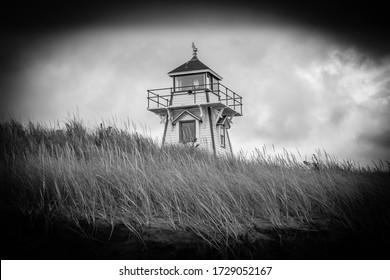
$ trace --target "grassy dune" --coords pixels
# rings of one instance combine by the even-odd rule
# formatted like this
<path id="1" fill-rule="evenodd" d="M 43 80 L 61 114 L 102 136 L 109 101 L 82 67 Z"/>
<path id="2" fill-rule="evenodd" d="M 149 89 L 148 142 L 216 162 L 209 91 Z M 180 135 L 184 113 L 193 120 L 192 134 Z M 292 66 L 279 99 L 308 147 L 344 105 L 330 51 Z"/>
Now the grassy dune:
<path id="1" fill-rule="evenodd" d="M 146 227 L 162 227 L 177 231 L 190 231 L 218 248 L 235 241 L 250 228 L 268 226 L 275 229 L 292 228 L 325 228 L 331 223 L 356 231 L 377 232 L 379 228 L 390 227 L 389 205 L 390 199 L 390 176 L 389 163 L 378 163 L 375 168 L 362 168 L 349 162 L 340 162 L 325 153 L 313 157 L 312 167 L 308 167 L 291 154 L 270 155 L 264 150 L 256 150 L 250 157 L 238 156 L 223 158 L 214 158 L 211 154 L 194 147 L 174 146 L 161 147 L 151 139 L 115 128 L 98 127 L 88 131 L 79 120 L 69 120 L 64 130 L 57 130 L 33 123 L 23 124 L 13 121 L 0 124 L 1 179 L 1 202 L 3 209 L 8 207 L 30 215 L 43 215 L 48 224 L 53 219 L 69 221 L 77 226 L 81 220 L 97 227 L 101 224 L 124 224 L 137 236 Z"/>

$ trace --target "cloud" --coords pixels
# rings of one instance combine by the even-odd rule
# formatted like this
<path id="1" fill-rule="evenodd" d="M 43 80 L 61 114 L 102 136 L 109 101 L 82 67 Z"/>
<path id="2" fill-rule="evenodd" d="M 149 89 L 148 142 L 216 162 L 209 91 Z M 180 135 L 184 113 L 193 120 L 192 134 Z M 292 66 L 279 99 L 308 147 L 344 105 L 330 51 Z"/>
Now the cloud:
<path id="1" fill-rule="evenodd" d="M 276 51 L 268 53 L 257 66 L 256 70 L 259 78 L 256 82 L 251 82 L 251 75 L 247 81 L 247 87 L 257 92 L 244 99 L 246 105 L 244 109 L 246 121 L 239 122 L 240 127 L 233 127 L 232 131 L 237 131 L 241 138 L 231 137 L 245 147 L 247 151 L 263 145 L 273 145 L 295 151 L 296 147 L 303 154 L 312 154 L 317 148 L 324 149 L 329 153 L 342 158 L 352 158 L 364 164 L 369 164 L 372 158 L 389 158 L 387 122 L 390 118 L 389 89 L 389 77 L 390 61 L 378 64 L 353 48 L 348 49 L 338 48 L 330 41 L 298 43 L 287 39 L 269 44 L 273 51 L 279 49 L 282 44 L 285 48 L 283 52 Z M 302 54 L 306 54 L 305 59 L 301 58 Z"/>
<path id="2" fill-rule="evenodd" d="M 366 143 L 373 146 L 379 146 L 386 149 L 390 150 L 390 126 L 386 126 L 388 127 L 383 127 L 379 130 L 375 129 L 367 129 L 369 130 L 363 132 L 358 136 L 358 140 Z"/>
<path id="3" fill-rule="evenodd" d="M 323 137 L 329 129 L 329 133 L 335 134 L 339 134 L 338 140 L 342 145 L 328 141 L 327 143 L 322 140 L 322 142 L 332 150 L 339 154 L 343 151 L 352 154 L 365 153 L 381 143 L 386 143 L 388 130 L 386 129 L 389 117 L 390 107 L 389 100 L 382 96 L 387 92 L 389 77 L 383 74 L 388 72 L 390 66 L 389 63 L 378 65 L 367 61 L 361 60 L 360 54 L 352 50 L 345 51 L 335 50 L 329 54 L 328 60 L 313 64 L 311 69 L 306 69 L 309 83 L 315 83 L 318 91 L 322 96 L 323 104 L 318 110 L 322 116 L 319 120 L 320 126 L 322 131 L 315 131 L 316 137 Z M 365 145 L 361 147 L 356 139 L 365 138 Z M 389 149 L 383 155 L 388 157 L 390 153 Z M 360 157 L 359 160 L 366 161 Z M 329 136 L 329 140 L 333 138 Z"/>

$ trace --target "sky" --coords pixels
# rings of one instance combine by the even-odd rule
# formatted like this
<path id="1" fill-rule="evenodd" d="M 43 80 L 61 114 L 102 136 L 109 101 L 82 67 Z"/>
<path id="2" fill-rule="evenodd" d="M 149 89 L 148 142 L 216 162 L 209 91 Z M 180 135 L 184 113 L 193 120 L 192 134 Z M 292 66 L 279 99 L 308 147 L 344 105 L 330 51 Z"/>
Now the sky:
<path id="1" fill-rule="evenodd" d="M 192 58 L 192 41 L 196 44 L 200 60 L 223 77 L 222 83 L 243 97 L 243 116 L 234 118 L 230 134 L 234 152 L 242 151 L 249 154 L 256 148 L 267 147 L 270 152 L 284 149 L 308 158 L 319 149 L 342 160 L 350 159 L 364 165 L 380 159 L 390 161 L 390 47 L 383 9 L 374 2 L 369 6 L 340 6 L 336 9 L 330 5 L 288 6 L 273 4 L 209 4 L 200 2 L 163 4 L 102 4 L 97 1 L 94 5 L 40 6 L 9 7 L 7 11 L 14 16 L 9 19 L 2 19 L 3 42 L 0 48 L 0 107 L 2 120 L 11 116 L 24 122 L 28 120 L 47 123 L 64 122 L 69 115 L 77 114 L 86 125 L 93 126 L 114 119 L 119 126 L 128 120 L 148 129 L 146 133 L 161 140 L 163 129 L 160 118 L 147 110 L 147 89 L 171 87 L 173 83 L 167 73 Z"/>

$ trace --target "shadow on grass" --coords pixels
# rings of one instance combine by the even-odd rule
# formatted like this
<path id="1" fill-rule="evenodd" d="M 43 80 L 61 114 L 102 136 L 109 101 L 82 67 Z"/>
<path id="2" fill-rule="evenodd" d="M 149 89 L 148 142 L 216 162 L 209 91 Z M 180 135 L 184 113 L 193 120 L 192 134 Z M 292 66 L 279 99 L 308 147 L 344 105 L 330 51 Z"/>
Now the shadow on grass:
<path id="1" fill-rule="evenodd" d="M 113 226 L 106 224 L 95 226 L 80 222 L 78 228 L 71 222 L 55 220 L 47 222 L 43 216 L 27 215 L 13 210 L 3 208 L 1 213 L 4 227 L 1 236 L 1 259 L 8 259 L 388 259 L 388 252 L 390 248 L 390 241 L 385 237 L 389 235 L 389 229 L 378 229 L 377 233 L 358 232 L 336 225 L 302 230 L 295 228 L 276 229 L 269 227 L 252 227 L 237 239 L 218 250 L 191 231 L 175 231 L 171 229 L 154 227 L 139 229 L 140 236 L 136 236 L 124 224 L 117 224 Z"/>

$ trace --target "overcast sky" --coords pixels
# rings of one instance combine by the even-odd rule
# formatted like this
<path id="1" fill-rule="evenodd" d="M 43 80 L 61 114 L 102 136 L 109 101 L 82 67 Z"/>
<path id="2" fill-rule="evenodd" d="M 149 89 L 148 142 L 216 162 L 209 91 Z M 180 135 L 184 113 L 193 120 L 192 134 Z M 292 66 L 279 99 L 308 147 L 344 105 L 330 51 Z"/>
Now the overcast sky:
<path id="1" fill-rule="evenodd" d="M 120 123 L 128 120 L 147 126 L 152 137 L 162 137 L 163 127 L 158 116 L 146 110 L 147 89 L 171 86 L 172 82 L 167 73 L 192 58 L 191 42 L 195 42 L 200 60 L 223 77 L 222 83 L 243 97 L 243 116 L 234 119 L 230 134 L 234 152 L 241 150 L 249 153 L 256 148 L 275 146 L 279 150 L 283 148 L 309 156 L 319 148 L 341 159 L 353 159 L 365 165 L 376 159 L 390 160 L 390 60 L 388 39 L 381 40 L 383 30 L 376 25 L 366 25 L 352 17 L 345 25 L 339 14 L 334 14 L 335 21 L 325 21 L 319 13 L 315 20 L 307 8 L 298 14 L 287 8 L 269 6 L 246 7 L 234 6 L 211 6 L 206 11 L 194 5 L 169 8 L 126 5 L 117 7 L 101 6 L 94 12 L 86 13 L 87 8 L 80 8 L 76 14 L 70 7 L 62 13 L 55 9 L 38 14 L 38 19 L 21 14 L 26 21 L 7 21 L 4 36 L 8 42 L 2 45 L 1 92 L 1 107 L 2 119 L 10 114 L 23 121 L 29 119 L 46 122 L 64 121 L 68 113 L 77 113 L 88 124 L 93 125 L 114 117 Z"/>

